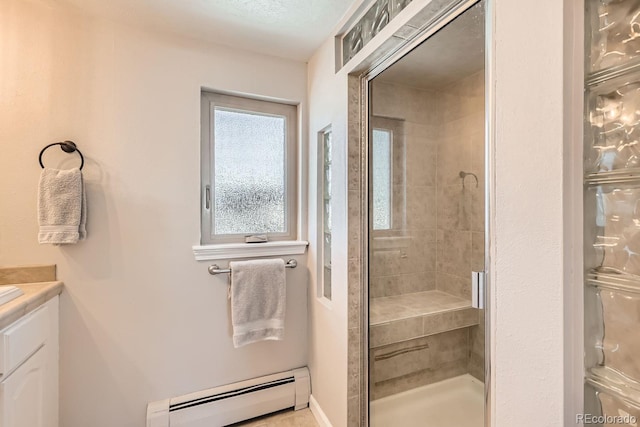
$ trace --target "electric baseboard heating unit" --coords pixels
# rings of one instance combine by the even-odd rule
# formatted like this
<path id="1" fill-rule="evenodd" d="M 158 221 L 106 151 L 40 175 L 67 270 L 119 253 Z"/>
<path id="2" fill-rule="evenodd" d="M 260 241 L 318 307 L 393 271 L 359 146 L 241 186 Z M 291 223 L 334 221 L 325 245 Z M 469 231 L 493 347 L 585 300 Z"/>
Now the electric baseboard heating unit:
<path id="1" fill-rule="evenodd" d="M 308 407 L 310 391 L 310 380 L 308 368 L 305 367 L 270 375 L 163 400 L 149 403 L 147 409 L 147 427 L 220 427 L 235 423 L 288 408 L 301 409 Z"/>

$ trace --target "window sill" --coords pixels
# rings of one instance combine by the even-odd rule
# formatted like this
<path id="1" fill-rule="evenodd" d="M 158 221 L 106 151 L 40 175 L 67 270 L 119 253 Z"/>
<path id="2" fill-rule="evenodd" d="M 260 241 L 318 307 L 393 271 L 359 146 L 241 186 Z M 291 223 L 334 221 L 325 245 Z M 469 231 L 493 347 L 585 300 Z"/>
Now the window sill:
<path id="1" fill-rule="evenodd" d="M 216 260 L 259 257 L 268 256 L 299 255 L 304 254 L 308 245 L 308 241 L 273 241 L 264 243 L 241 243 L 217 244 L 197 246 L 192 246 L 196 261 Z"/>

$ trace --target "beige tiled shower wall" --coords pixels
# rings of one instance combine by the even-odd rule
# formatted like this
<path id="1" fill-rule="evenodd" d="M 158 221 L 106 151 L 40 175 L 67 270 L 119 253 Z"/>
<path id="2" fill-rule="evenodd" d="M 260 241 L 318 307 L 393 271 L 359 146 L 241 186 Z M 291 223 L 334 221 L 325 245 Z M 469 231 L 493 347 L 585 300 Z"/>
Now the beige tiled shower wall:
<path id="1" fill-rule="evenodd" d="M 436 289 L 470 300 L 471 270 L 484 268 L 484 73 L 479 72 L 437 91 L 415 88 L 387 82 L 374 82 L 371 127 L 394 128 L 393 203 L 392 229 L 373 232 L 370 284 L 370 297 L 374 298 Z M 460 171 L 476 174 L 478 181 L 472 176 L 461 179 Z"/>
<path id="2" fill-rule="evenodd" d="M 437 243 L 436 286 L 438 290 L 471 300 L 471 270 L 476 269 L 483 269 L 484 257 L 484 72 L 479 72 L 454 83 L 440 90 L 438 96 L 442 110 L 442 124 L 437 145 Z M 478 181 L 471 174 L 461 179 L 460 172 L 471 173 L 475 175 Z"/>
<path id="3" fill-rule="evenodd" d="M 390 296 L 436 289 L 436 158 L 438 138 L 436 126 L 440 118 L 441 113 L 435 92 L 391 83 L 374 81 L 371 99 L 373 116 L 370 120 L 370 127 L 393 130 L 393 160 L 392 227 L 388 230 L 376 230 L 371 233 L 370 298 Z"/>
<path id="4" fill-rule="evenodd" d="M 362 265 L 362 229 L 365 223 L 361 206 L 361 164 L 362 160 L 361 127 L 360 78 L 351 75 L 348 80 L 348 132 L 347 136 L 348 156 L 348 281 L 348 333 L 347 400 L 347 426 L 356 427 L 361 425 L 364 404 L 363 395 L 363 388 L 366 372 L 363 372 L 363 349 L 362 342 L 364 331 L 362 305 L 363 290 Z"/>
<path id="5" fill-rule="evenodd" d="M 440 90 L 438 94 L 443 114 L 438 142 L 437 161 L 437 241 L 436 288 L 441 291 L 467 299 L 471 299 L 471 271 L 484 270 L 484 221 L 485 215 L 484 182 L 485 131 L 484 124 L 484 72 L 480 71 L 462 79 Z M 469 328 L 469 346 L 468 373 L 484 381 L 484 311 L 478 311 L 478 325 Z M 469 174 L 464 180 L 460 177 L 460 171 L 475 174 L 478 180 Z"/>

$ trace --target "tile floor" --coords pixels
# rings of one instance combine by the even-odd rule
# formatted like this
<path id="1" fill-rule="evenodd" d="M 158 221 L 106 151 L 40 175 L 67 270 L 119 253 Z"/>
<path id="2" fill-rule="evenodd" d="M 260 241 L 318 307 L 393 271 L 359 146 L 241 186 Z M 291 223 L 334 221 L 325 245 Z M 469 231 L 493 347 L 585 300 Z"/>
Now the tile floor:
<path id="1" fill-rule="evenodd" d="M 233 427 L 319 427 L 314 417 L 308 408 L 297 411 L 286 410 L 254 419 L 246 422 L 233 424 Z"/>

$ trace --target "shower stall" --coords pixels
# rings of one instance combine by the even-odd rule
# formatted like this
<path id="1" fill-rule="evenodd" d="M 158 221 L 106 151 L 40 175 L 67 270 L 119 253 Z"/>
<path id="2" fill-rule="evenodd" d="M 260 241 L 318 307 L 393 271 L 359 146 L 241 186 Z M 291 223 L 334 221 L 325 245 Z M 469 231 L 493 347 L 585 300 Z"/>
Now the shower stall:
<path id="1" fill-rule="evenodd" d="M 368 367 L 369 421 L 371 426 L 483 427 L 485 418 L 485 315 L 482 284 L 485 267 L 485 199 L 486 195 L 485 166 L 486 139 L 485 100 L 485 4 L 480 2 L 461 10 L 450 11 L 447 24 L 368 81 L 368 143 Z"/>

